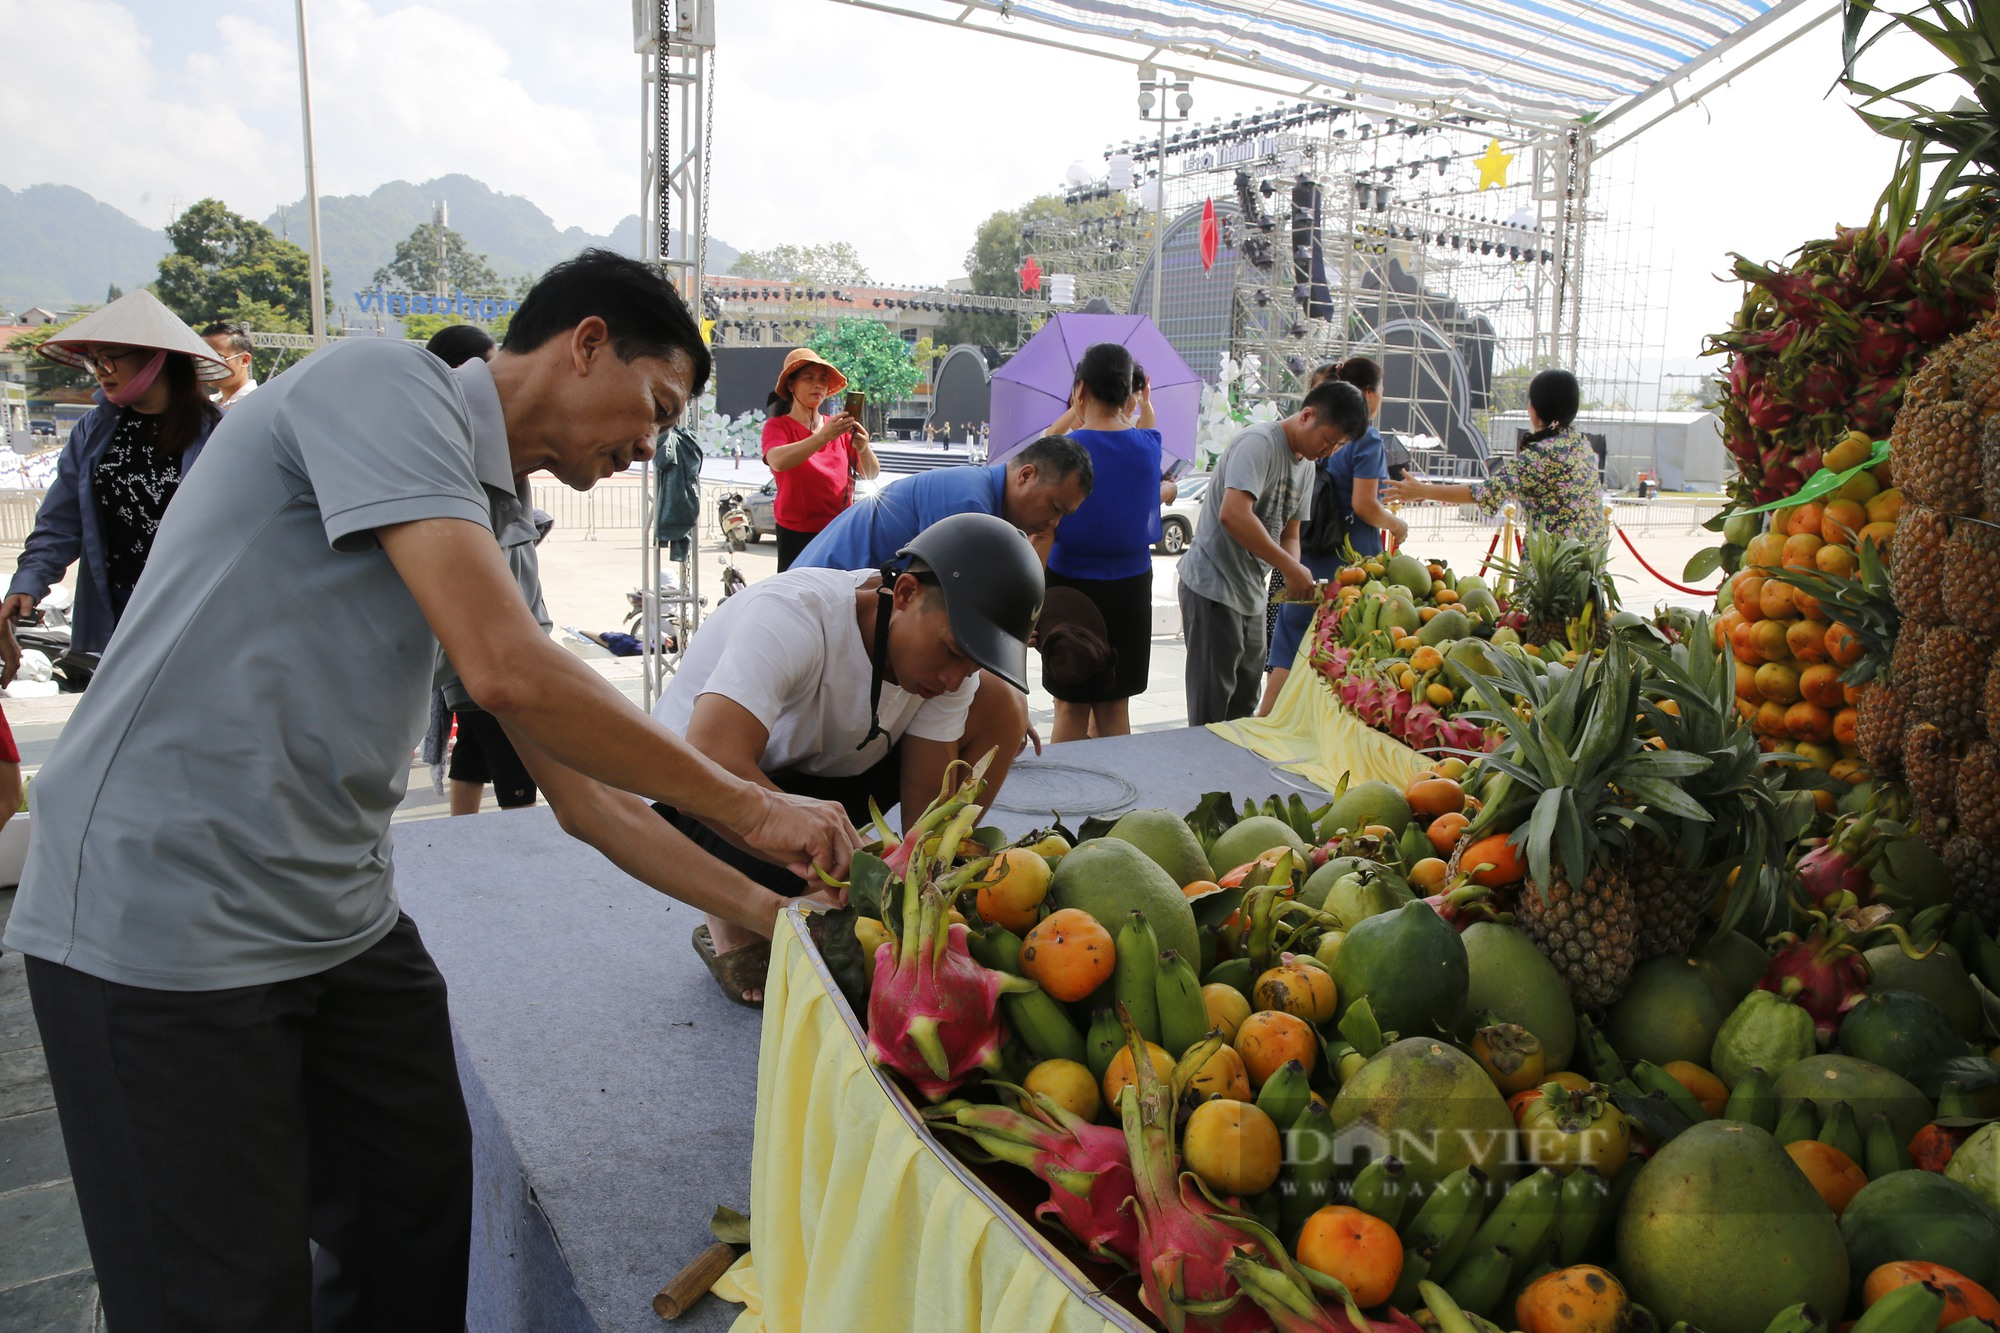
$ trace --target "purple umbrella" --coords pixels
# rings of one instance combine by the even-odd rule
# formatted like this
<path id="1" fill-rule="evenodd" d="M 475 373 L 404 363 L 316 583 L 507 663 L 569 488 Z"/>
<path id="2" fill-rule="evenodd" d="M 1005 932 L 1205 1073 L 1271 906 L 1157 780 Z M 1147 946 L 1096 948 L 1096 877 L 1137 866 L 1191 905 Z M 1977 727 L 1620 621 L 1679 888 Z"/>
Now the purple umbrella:
<path id="1" fill-rule="evenodd" d="M 1044 435 L 1048 426 L 1068 410 L 1077 361 L 1090 346 L 1105 342 L 1124 344 L 1146 373 L 1165 455 L 1191 460 L 1195 457 L 1199 406 L 1203 384 L 1146 315 L 1058 313 L 992 376 L 990 457 L 997 462 Z"/>

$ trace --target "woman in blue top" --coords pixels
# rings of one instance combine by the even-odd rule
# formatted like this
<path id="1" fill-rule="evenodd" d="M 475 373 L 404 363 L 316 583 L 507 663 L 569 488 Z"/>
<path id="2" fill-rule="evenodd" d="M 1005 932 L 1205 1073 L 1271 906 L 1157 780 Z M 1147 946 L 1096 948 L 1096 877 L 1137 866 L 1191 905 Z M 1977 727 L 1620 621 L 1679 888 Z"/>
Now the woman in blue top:
<path id="1" fill-rule="evenodd" d="M 1381 434 L 1374 423 L 1380 415 L 1382 374 L 1379 364 L 1366 356 L 1355 356 L 1338 363 L 1323 365 L 1314 371 L 1307 386 L 1307 392 L 1333 377 L 1360 390 L 1371 421 L 1365 433 L 1316 465 L 1334 484 L 1334 495 L 1341 505 L 1347 542 L 1363 557 L 1382 553 L 1385 533 L 1399 544 L 1407 537 L 1407 523 L 1389 511 L 1378 490 L 1390 477 Z M 1267 716 L 1291 669 L 1297 650 L 1310 626 L 1315 608 L 1301 604 L 1280 605 L 1268 652 L 1266 689 L 1256 715 Z M 1344 562 L 1344 556 L 1301 553 L 1301 560 L 1320 582 L 1333 577 Z"/>
<path id="2" fill-rule="evenodd" d="M 1050 684 L 1056 702 L 1053 741 L 1130 734 L 1129 699 L 1147 689 L 1150 661 L 1153 574 L 1151 548 L 1161 537 L 1160 506 L 1172 500 L 1177 488 L 1163 477 L 1161 433 L 1155 428 L 1149 387 L 1124 345 L 1101 342 L 1087 349 L 1078 362 L 1070 412 L 1051 426 L 1049 434 L 1067 434 L 1088 451 L 1095 479 L 1089 497 L 1057 527 L 1049 554 L 1047 587 L 1072 587 L 1087 596 L 1103 616 L 1115 660 L 1112 672 L 1086 684 Z"/>

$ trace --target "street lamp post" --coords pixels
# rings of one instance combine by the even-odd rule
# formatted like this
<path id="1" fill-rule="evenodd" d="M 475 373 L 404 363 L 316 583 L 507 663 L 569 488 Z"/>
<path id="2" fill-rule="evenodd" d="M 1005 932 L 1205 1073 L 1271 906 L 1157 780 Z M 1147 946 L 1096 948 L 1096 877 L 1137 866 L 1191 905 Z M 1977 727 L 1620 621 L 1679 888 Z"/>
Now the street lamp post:
<path id="1" fill-rule="evenodd" d="M 1188 121 L 1192 103 L 1191 78 L 1143 64 L 1139 69 L 1140 83 L 1138 102 L 1141 119 L 1158 122 L 1159 130 L 1156 188 L 1156 217 L 1153 266 L 1152 309 L 1151 316 L 1156 327 L 1161 323 L 1167 203 L 1165 193 L 1167 167 L 1166 150 L 1168 124 Z"/>
<path id="2" fill-rule="evenodd" d="M 309 227 L 309 285 L 311 304 L 311 331 L 315 348 L 324 347 L 326 335 L 321 248 L 320 214 L 318 205 L 310 87 L 306 10 L 306 0 L 296 0 L 296 14 L 305 170 Z"/>

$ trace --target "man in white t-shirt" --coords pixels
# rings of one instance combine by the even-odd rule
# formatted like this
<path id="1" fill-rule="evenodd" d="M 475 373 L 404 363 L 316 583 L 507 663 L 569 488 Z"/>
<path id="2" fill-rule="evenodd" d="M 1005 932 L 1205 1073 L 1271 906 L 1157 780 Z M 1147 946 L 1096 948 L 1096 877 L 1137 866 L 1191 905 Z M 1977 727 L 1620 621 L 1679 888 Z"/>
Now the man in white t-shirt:
<path id="1" fill-rule="evenodd" d="M 655 718 L 725 770 L 777 790 L 843 803 L 856 824 L 866 823 L 871 799 L 882 811 L 901 803 L 905 824 L 933 802 L 952 763 L 997 751 L 987 774 L 986 800 L 996 794 L 1021 743 L 1026 714 L 967 722 L 981 669 L 993 672 L 1024 694 L 1027 643 L 1043 598 L 1041 559 L 1019 529 L 992 514 L 966 513 L 944 518 L 913 537 L 882 572 L 793 567 L 730 598 L 704 622 L 654 710 Z M 746 1004 L 760 1004 L 769 941 L 712 914 L 694 942 L 725 994 Z M 801 892 L 797 878 L 738 849 L 698 821 L 668 807 L 655 807 L 698 845 L 778 893 Z"/>
<path id="2" fill-rule="evenodd" d="M 258 383 L 251 374 L 254 347 L 249 331 L 243 324 L 232 321 L 219 321 L 208 325 L 202 331 L 203 338 L 225 363 L 230 371 L 228 378 L 216 385 L 213 396 L 217 406 L 225 412 L 257 388 Z"/>

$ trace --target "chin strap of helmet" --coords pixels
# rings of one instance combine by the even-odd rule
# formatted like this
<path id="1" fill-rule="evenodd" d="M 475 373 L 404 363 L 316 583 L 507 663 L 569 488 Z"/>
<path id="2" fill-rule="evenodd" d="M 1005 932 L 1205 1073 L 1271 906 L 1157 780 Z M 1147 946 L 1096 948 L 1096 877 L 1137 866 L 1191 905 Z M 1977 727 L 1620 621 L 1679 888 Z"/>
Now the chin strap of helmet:
<path id="1" fill-rule="evenodd" d="M 870 689 L 870 722 L 868 732 L 856 748 L 863 751 L 876 737 L 888 735 L 879 723 L 879 703 L 885 679 L 889 642 L 889 627 L 893 609 L 894 585 L 898 574 L 891 562 L 879 570 L 881 582 L 877 590 L 876 616 Z"/>

